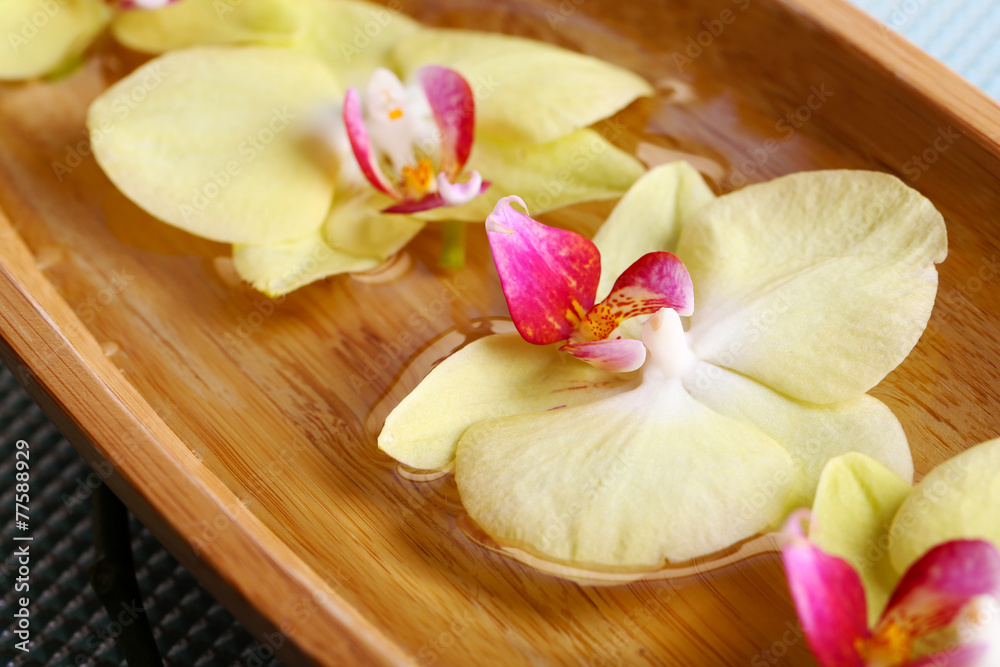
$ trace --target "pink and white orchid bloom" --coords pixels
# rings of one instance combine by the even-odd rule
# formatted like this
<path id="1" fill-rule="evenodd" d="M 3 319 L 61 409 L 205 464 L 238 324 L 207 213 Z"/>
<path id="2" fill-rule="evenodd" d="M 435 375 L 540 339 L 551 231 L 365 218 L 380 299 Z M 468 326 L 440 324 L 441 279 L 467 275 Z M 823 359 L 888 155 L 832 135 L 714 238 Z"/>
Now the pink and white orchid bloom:
<path id="1" fill-rule="evenodd" d="M 560 349 L 603 370 L 622 372 L 637 370 L 645 361 L 646 349 L 641 340 L 612 336 L 622 322 L 634 317 L 653 314 L 663 308 L 673 309 L 680 315 L 689 316 L 693 310 L 693 288 L 690 276 L 681 261 L 670 252 L 651 252 L 639 258 L 620 275 L 606 298 L 595 304 L 601 273 L 600 252 L 592 242 L 576 232 L 549 227 L 512 208 L 511 201 L 528 210 L 523 200 L 513 195 L 500 200 L 486 222 L 489 242 L 514 324 L 523 338 L 533 344 L 544 345 L 567 340 Z"/>
<path id="2" fill-rule="evenodd" d="M 353 153 L 364 176 L 372 186 L 398 202 L 382 211 L 388 213 L 413 213 L 444 206 L 457 206 L 470 202 L 489 187 L 476 170 L 468 172 L 466 181 L 462 182 L 464 167 L 470 155 L 474 138 L 475 106 L 473 92 L 467 81 L 455 70 L 431 64 L 416 71 L 416 83 L 406 86 L 388 69 L 376 69 L 369 82 L 363 98 L 356 88 L 348 88 L 343 107 L 343 120 Z"/>
<path id="3" fill-rule="evenodd" d="M 781 550 L 791 593 L 803 631 L 821 667 L 921 667 L 938 666 L 961 667 L 992 664 L 1000 637 L 991 632 L 959 632 L 957 645 L 923 655 L 913 655 L 919 641 L 942 630 L 971 623 L 993 629 L 988 619 L 974 617 L 986 596 L 996 597 L 1000 592 L 1000 554 L 990 542 L 979 540 L 955 540 L 935 546 L 909 568 L 896 587 L 885 610 L 873 628 L 868 627 L 865 594 L 860 575 L 846 561 L 825 552 L 806 539 L 802 526 L 807 510 L 791 515 L 784 530 L 792 538 Z"/>
<path id="4" fill-rule="evenodd" d="M 169 51 L 116 83 L 90 105 L 87 123 L 95 139 L 95 159 L 123 195 L 161 221 L 201 237 L 232 245 L 233 266 L 241 277 L 272 298 L 332 275 L 369 271 L 395 256 L 431 221 L 445 222 L 444 257 L 453 266 L 461 263 L 461 222 L 483 223 L 496 199 L 517 192 L 540 210 L 621 196 L 646 170 L 633 155 L 609 142 L 594 125 L 654 90 L 643 77 L 596 59 L 525 38 L 463 30 L 430 29 L 400 13 L 356 0 L 245 0 L 221 17 L 213 0 L 183 0 L 157 12 L 119 12 L 111 25 L 116 39 L 131 49 L 152 53 Z M 162 70 L 171 72 L 125 120 L 116 117 L 116 100 Z M 382 16 L 380 32 L 362 49 L 350 46 L 372 16 Z M 560 192 L 548 192 L 548 174 L 560 173 Z M 484 188 L 483 177 L 497 195 L 491 202 L 477 196 Z M 43 0 L 5 0 L 0 3 L 0 27 L 8 3 L 35 3 Z M 69 0 L 96 4 L 103 14 L 112 14 L 104 0 Z M 573 159 L 581 154 L 601 156 L 598 160 Z M 473 99 L 468 82 L 475 81 L 478 95 Z M 261 48 L 230 48 L 239 43 Z M 433 207 L 449 205 L 443 215 Z M 24 66 L 11 73 L 23 77 Z"/>

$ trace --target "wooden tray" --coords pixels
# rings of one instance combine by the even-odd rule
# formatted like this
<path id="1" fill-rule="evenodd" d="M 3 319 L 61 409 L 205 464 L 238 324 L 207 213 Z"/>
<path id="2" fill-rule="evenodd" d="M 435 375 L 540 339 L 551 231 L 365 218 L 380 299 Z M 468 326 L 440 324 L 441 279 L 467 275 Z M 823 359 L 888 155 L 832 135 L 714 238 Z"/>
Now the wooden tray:
<path id="1" fill-rule="evenodd" d="M 87 154 L 83 130 L 86 105 L 129 64 L 107 49 L 64 82 L 5 85 L 0 93 L 0 321 L 3 358 L 92 466 L 109 459 L 115 470 L 107 481 L 166 546 L 270 647 L 289 662 L 322 664 L 619 665 L 812 664 L 791 609 L 779 560 L 767 551 L 718 570 L 698 563 L 688 578 L 600 586 L 580 585 L 536 571 L 485 548 L 474 539 L 449 479 L 418 483 L 405 479 L 373 441 L 382 415 L 439 358 L 479 330 L 484 318 L 505 313 L 482 233 L 471 231 L 469 267 L 451 276 L 435 269 L 439 232 L 431 227 L 409 250 L 415 266 L 402 280 L 371 285 L 346 277 L 321 282 L 274 303 L 233 282 L 221 247 L 183 234 L 154 221 L 117 193 Z M 623 144 L 655 162 L 689 154 L 720 190 L 798 170 L 841 167 L 883 169 L 904 177 L 933 200 L 949 221 L 950 255 L 942 267 L 938 307 L 915 353 L 874 392 L 904 423 L 920 474 L 964 448 L 996 435 L 1000 372 L 1000 300 L 997 295 L 1000 194 L 1000 109 L 981 93 L 853 8 L 836 0 L 675 0 L 658 2 L 513 0 L 505 3 L 434 0 L 403 6 L 426 23 L 519 33 L 591 53 L 638 71 L 656 84 L 662 95 L 620 114 Z M 577 208 L 557 221 L 591 231 L 611 204 Z"/>

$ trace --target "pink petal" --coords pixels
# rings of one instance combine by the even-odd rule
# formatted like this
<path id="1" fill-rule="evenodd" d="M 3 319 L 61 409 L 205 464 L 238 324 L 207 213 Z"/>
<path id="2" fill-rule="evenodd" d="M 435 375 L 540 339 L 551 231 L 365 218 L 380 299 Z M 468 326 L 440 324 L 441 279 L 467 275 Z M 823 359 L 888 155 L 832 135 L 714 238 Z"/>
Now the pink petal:
<path id="1" fill-rule="evenodd" d="M 360 96 L 356 88 L 349 88 L 346 94 L 343 109 L 343 119 L 347 134 L 355 157 L 362 172 L 373 187 L 395 199 L 401 199 L 402 195 L 386 180 L 377 162 L 366 125 L 363 119 Z"/>
<path id="2" fill-rule="evenodd" d="M 860 577 L 846 561 L 827 554 L 801 537 L 794 536 L 782 550 L 782 557 L 792 597 L 797 610 L 801 627 L 818 662 L 823 667 L 864 667 L 857 649 L 859 641 L 868 638 L 866 601 Z"/>
<path id="3" fill-rule="evenodd" d="M 806 508 L 801 508 L 792 512 L 787 518 L 780 532 L 782 534 L 794 538 L 805 540 L 807 537 L 807 532 L 805 527 L 811 520 L 812 512 Z"/>
<path id="4" fill-rule="evenodd" d="M 578 340 L 599 340 L 609 337 L 622 322 L 633 317 L 654 313 L 663 308 L 672 308 L 682 315 L 691 315 L 694 303 L 692 281 L 686 268 L 676 256 L 667 252 L 652 252 L 641 257 L 621 274 L 615 283 L 610 294 L 587 313 L 584 324 L 578 335 Z"/>
<path id="5" fill-rule="evenodd" d="M 875 633 L 893 623 L 914 637 L 919 637 L 952 624 L 968 602 L 980 595 L 997 594 L 1000 590 L 1000 554 L 991 543 L 979 540 L 956 540 L 934 547 L 909 568 L 895 590 L 882 617 L 875 629 Z"/>
<path id="6" fill-rule="evenodd" d="M 417 76 L 423 88 L 441 134 L 441 171 L 447 174 L 452 181 L 457 178 L 468 159 L 471 152 L 474 136 L 475 102 L 473 92 L 467 81 L 456 71 L 441 66 L 431 65 L 418 69 Z"/>
<path id="7" fill-rule="evenodd" d="M 927 655 L 922 658 L 911 663 L 909 667 L 981 667 L 981 660 L 987 653 L 988 647 L 984 645 L 965 645 Z"/>
<path id="8" fill-rule="evenodd" d="M 382 213 L 399 214 L 409 214 L 434 209 L 448 205 L 442 196 L 439 192 L 434 192 L 418 200 L 405 200 L 381 210 Z"/>
<path id="9" fill-rule="evenodd" d="M 593 305 L 600 274 L 600 254 L 592 242 L 577 233 L 546 226 L 513 209 L 510 204 L 514 200 L 527 209 L 520 197 L 511 196 L 500 199 L 486 221 L 488 238 L 501 283 L 515 326 L 524 339 L 535 344 L 546 344 L 568 339 L 585 314 Z"/>
<path id="10" fill-rule="evenodd" d="M 636 370 L 643 365 L 646 355 L 646 349 L 642 342 L 634 339 L 619 338 L 615 339 L 582 342 L 564 345 L 560 349 L 600 369 L 612 372 L 628 372 Z"/>
<path id="11" fill-rule="evenodd" d="M 489 187 L 489 183 L 484 183 L 480 174 L 476 171 L 471 171 L 469 180 L 465 183 L 452 183 L 445 173 L 439 173 L 437 179 L 438 191 L 448 206 L 458 206 L 469 202 L 476 198 Z"/>
<path id="12" fill-rule="evenodd" d="M 471 200 L 488 189 L 492 183 L 483 181 L 477 172 L 470 172 L 479 182 L 473 195 L 464 201 L 459 196 L 451 195 L 454 199 L 448 200 L 449 194 L 440 186 L 440 182 L 446 178 L 443 174 L 439 174 L 439 191 L 428 195 L 418 200 L 405 200 L 382 210 L 383 213 L 391 213 L 406 214 L 430 210 L 441 207 L 456 206 Z M 474 181 L 470 179 L 469 183 L 463 184 L 448 184 L 455 188 L 465 188 Z"/>
<path id="13" fill-rule="evenodd" d="M 136 9 L 148 11 L 158 10 L 178 0 L 126 0 L 118 4 L 118 7 L 122 9 Z"/>

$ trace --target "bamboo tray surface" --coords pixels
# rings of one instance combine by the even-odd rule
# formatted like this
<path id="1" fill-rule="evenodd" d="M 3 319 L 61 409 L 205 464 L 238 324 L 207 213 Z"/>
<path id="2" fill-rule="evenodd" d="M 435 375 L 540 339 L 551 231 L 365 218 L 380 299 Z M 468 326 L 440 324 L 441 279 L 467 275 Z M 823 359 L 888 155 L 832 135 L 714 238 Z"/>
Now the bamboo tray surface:
<path id="1" fill-rule="evenodd" d="M 452 275 L 434 268 L 441 237 L 433 226 L 408 249 L 414 266 L 400 279 L 378 285 L 345 276 L 316 284 L 272 301 L 234 282 L 226 249 L 159 224 L 116 192 L 86 152 L 76 165 L 70 154 L 84 144 L 84 114 L 90 100 L 139 61 L 129 54 L 106 48 L 74 76 L 54 84 L 32 83 L 0 87 L 0 326 L 4 359 L 89 462 L 112 461 L 111 486 L 182 562 L 287 661 L 323 664 L 706 665 L 749 663 L 813 664 L 795 621 L 779 561 L 766 539 L 754 542 L 723 568 L 706 559 L 688 565 L 680 577 L 584 585 L 535 570 L 491 549 L 464 514 L 450 477 L 416 483 L 374 446 L 384 414 L 441 358 L 466 341 L 502 326 L 506 312 L 483 233 L 470 229 L 468 267 Z M 427 24 L 469 27 L 529 36 L 596 55 L 639 72 L 657 85 L 658 98 L 638 103 L 616 117 L 617 142 L 653 163 L 689 156 L 719 191 L 807 168 L 866 168 L 895 172 L 929 197 L 947 218 L 950 246 L 934 315 L 914 354 L 873 392 L 899 416 L 910 439 L 919 476 L 957 452 L 1000 433 L 995 419 L 1000 381 L 1000 299 L 997 295 L 1000 109 L 980 92 L 845 3 L 790 0 L 562 3 L 521 0 L 501 4 L 439 0 L 403 8 Z M 600 202 L 550 216 L 546 220 L 591 233 L 612 205 Z M 708 44 L 680 70 L 674 57 L 700 38 Z"/>

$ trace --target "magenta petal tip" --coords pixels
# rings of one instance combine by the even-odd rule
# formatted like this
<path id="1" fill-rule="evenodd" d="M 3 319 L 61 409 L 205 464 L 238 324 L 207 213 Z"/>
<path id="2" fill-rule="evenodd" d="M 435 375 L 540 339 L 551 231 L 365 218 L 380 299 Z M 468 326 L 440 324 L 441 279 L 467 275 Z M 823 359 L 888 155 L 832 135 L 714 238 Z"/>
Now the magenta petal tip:
<path id="1" fill-rule="evenodd" d="M 487 235 L 504 294 L 515 326 L 526 341 L 536 344 L 547 344 L 568 339 L 593 304 L 600 275 L 600 255 L 592 242 L 577 233 L 547 226 L 514 209 L 511 204 L 515 202 L 526 209 L 524 201 L 517 196 L 501 198 L 486 221 Z"/>
<path id="2" fill-rule="evenodd" d="M 442 171 L 453 179 L 457 177 L 468 160 L 474 140 L 475 110 L 475 102 L 473 92 L 467 81 L 457 72 L 451 69 L 435 65 L 421 67 L 417 74 L 441 134 Z"/>

